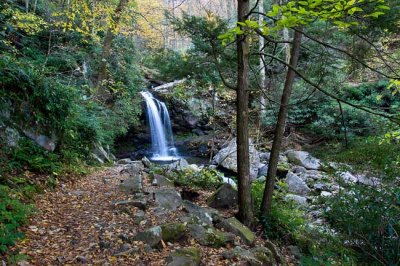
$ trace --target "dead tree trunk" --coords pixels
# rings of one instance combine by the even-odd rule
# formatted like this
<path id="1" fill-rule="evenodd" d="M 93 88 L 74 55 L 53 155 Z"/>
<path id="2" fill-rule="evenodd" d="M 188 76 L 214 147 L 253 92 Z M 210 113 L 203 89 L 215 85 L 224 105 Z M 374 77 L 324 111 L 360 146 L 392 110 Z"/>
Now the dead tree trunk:
<path id="1" fill-rule="evenodd" d="M 268 169 L 266 181 L 266 186 L 264 192 L 262 203 L 261 210 L 262 215 L 269 215 L 271 211 L 272 203 L 272 199 L 274 188 L 275 180 L 279 158 L 279 154 L 281 147 L 283 137 L 285 128 L 286 121 L 288 110 L 288 105 L 292 90 L 293 82 L 294 84 L 295 73 L 292 68 L 288 68 L 284 88 L 282 94 L 281 101 L 274 137 Z M 290 66 L 294 68 L 298 65 L 297 64 L 300 52 L 301 37 L 302 37 L 301 31 L 297 31 L 294 33 L 293 46 L 291 51 L 290 62 Z"/>
<path id="2" fill-rule="evenodd" d="M 250 176 L 249 148 L 248 129 L 248 119 L 249 83 L 249 43 L 247 35 L 239 35 L 237 39 L 238 67 L 237 100 L 237 126 L 237 157 L 238 179 L 238 196 L 239 210 L 238 217 L 245 225 L 252 225 L 254 217 L 253 216 L 253 209 L 251 197 Z M 249 11 L 249 0 L 238 0 L 238 22 L 244 22 Z"/>

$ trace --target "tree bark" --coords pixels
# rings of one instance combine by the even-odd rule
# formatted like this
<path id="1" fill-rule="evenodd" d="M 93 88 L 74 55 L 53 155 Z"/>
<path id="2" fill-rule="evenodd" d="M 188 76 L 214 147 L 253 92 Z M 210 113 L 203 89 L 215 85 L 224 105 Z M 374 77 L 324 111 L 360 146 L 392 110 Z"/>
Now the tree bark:
<path id="1" fill-rule="evenodd" d="M 95 85 L 97 88 L 96 94 L 96 98 L 103 100 L 107 99 L 110 93 L 101 85 L 102 81 L 107 78 L 107 64 L 109 59 L 110 59 L 112 43 L 114 39 L 115 35 L 114 36 L 112 25 L 107 31 L 103 41 L 102 54 L 96 82 Z M 114 26 L 118 26 L 121 16 L 122 11 L 123 11 L 129 2 L 129 0 L 120 0 L 114 12 L 113 18 L 113 22 Z"/>
<path id="2" fill-rule="evenodd" d="M 248 120 L 249 82 L 249 43 L 247 35 L 239 35 L 237 39 L 238 67 L 237 100 L 237 150 L 238 184 L 238 197 L 239 209 L 238 218 L 245 224 L 249 226 L 253 225 L 253 209 L 251 196 L 250 177 L 249 147 L 248 130 Z M 249 0 L 238 0 L 238 22 L 244 22 L 249 11 Z"/>
<path id="3" fill-rule="evenodd" d="M 273 191 L 274 191 L 275 178 L 279 159 L 279 154 L 285 129 L 286 120 L 288 111 L 288 105 L 292 91 L 292 87 L 294 82 L 295 72 L 292 68 L 288 68 L 285 82 L 284 87 L 281 98 L 281 102 L 273 141 L 270 159 L 269 162 L 265 188 L 261 207 L 261 211 L 262 215 L 269 215 L 271 212 Z M 290 66 L 294 68 L 297 66 L 299 56 L 300 52 L 300 47 L 302 34 L 298 31 L 294 32 L 293 46 L 291 51 L 290 62 Z"/>

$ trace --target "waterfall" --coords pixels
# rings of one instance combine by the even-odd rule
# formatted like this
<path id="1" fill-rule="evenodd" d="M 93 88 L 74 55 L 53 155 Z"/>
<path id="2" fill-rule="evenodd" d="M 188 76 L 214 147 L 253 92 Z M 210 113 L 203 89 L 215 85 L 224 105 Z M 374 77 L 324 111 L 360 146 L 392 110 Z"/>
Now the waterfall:
<path id="1" fill-rule="evenodd" d="M 151 140 L 152 146 L 152 150 L 153 154 L 151 159 L 160 161 L 164 161 L 173 160 L 178 157 L 176 149 L 174 145 L 174 141 L 171 124 L 169 113 L 165 103 L 160 101 L 153 96 L 150 92 L 143 91 L 141 94 L 144 98 L 146 103 L 148 120 L 150 128 Z"/>

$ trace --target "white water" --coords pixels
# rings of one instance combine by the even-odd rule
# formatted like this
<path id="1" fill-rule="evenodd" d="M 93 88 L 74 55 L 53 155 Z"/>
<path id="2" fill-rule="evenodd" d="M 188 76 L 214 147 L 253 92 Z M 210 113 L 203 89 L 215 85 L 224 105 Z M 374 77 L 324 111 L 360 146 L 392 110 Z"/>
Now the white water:
<path id="1" fill-rule="evenodd" d="M 160 101 L 153 96 L 150 92 L 144 92 L 144 91 L 140 93 L 144 97 L 146 104 L 148 118 L 150 129 L 153 157 L 150 159 L 160 161 L 169 161 L 177 159 L 177 150 L 174 145 L 174 142 L 169 113 L 165 103 Z"/>

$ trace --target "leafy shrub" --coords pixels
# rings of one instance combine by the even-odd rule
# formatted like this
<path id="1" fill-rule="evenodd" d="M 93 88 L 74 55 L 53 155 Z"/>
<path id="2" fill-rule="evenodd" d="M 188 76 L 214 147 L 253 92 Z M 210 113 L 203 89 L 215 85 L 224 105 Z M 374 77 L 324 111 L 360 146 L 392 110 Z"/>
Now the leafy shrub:
<path id="1" fill-rule="evenodd" d="M 32 210 L 31 206 L 23 204 L 21 201 L 16 198 L 14 193 L 11 189 L 4 185 L 0 185 L 0 254 L 6 252 L 8 246 L 14 245 L 15 241 L 23 237 L 22 233 L 18 232 L 18 228 L 26 222 L 28 216 Z"/>
<path id="2" fill-rule="evenodd" d="M 222 174 L 216 170 L 204 169 L 199 170 L 201 171 L 197 171 L 190 169 L 186 169 L 182 171 L 175 171 L 168 173 L 168 177 L 174 181 L 174 183 L 180 186 L 186 186 L 194 188 L 209 189 L 214 189 L 218 187 L 218 186 L 222 184 Z"/>
<path id="3" fill-rule="evenodd" d="M 326 217 L 335 229 L 341 233 L 345 240 L 346 245 L 351 247 L 359 252 L 359 260 L 365 263 L 369 262 L 373 260 L 375 264 L 392 265 L 398 265 L 400 261 L 400 187 L 393 187 L 389 189 L 376 188 L 360 185 L 352 185 L 345 192 L 328 200 L 327 204 L 330 208 L 326 209 Z"/>

